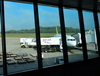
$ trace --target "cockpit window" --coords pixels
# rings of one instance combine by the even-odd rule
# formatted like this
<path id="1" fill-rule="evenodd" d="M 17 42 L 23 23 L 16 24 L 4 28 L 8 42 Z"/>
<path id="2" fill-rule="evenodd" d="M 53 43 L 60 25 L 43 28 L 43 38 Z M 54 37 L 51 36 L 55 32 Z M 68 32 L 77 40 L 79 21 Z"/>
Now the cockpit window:
<path id="1" fill-rule="evenodd" d="M 75 41 L 75 39 L 66 39 L 69 41 Z"/>

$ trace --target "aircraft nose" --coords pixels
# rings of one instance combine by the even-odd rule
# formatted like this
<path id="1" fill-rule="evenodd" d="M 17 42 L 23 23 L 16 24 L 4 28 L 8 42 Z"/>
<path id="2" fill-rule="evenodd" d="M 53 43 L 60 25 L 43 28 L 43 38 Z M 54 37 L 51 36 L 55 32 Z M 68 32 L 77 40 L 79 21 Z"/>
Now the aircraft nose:
<path id="1" fill-rule="evenodd" d="M 76 46 L 76 42 L 75 44 L 72 45 L 75 46 Z"/>
<path id="2" fill-rule="evenodd" d="M 72 43 L 72 44 L 69 45 L 71 46 L 76 46 L 76 43 Z"/>

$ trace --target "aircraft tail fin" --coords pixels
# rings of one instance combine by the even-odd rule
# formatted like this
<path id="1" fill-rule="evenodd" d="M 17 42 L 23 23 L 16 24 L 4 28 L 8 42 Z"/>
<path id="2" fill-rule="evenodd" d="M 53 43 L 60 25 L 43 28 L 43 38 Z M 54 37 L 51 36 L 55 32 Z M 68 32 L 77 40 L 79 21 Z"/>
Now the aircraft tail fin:
<path id="1" fill-rule="evenodd" d="M 59 34 L 58 31 L 57 25 L 56 27 L 56 34 Z"/>

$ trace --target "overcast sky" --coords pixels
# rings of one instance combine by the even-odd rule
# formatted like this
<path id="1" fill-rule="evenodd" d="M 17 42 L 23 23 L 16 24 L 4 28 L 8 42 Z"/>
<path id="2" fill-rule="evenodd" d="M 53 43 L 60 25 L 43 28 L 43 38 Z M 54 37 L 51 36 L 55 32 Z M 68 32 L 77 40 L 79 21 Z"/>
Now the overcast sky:
<path id="1" fill-rule="evenodd" d="M 9 2 L 5 1 L 4 3 L 5 15 L 5 19 L 6 31 L 10 30 L 14 30 L 27 29 L 33 29 L 35 27 L 34 24 L 34 12 L 33 5 L 29 4 L 17 3 L 13 2 Z M 56 25 L 60 26 L 59 17 L 58 8 L 43 6 L 38 5 L 40 6 L 38 6 L 39 12 L 39 16 L 40 26 L 56 26 Z M 77 10 L 68 9 L 64 9 L 64 16 L 66 28 L 67 27 L 79 28 L 79 25 L 78 14 Z M 83 12 L 84 18 L 85 29 L 94 29 L 93 13 L 87 12 Z"/>

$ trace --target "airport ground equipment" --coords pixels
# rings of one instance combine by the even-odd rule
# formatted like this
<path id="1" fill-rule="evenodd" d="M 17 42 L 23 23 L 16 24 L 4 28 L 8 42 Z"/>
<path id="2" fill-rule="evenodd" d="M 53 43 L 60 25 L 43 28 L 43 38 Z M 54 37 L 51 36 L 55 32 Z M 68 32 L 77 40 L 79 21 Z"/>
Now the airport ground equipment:
<path id="1" fill-rule="evenodd" d="M 34 38 L 20 38 L 20 44 L 21 48 L 31 47 L 36 46 L 36 39 Z"/>
<path id="2" fill-rule="evenodd" d="M 41 40 L 40 39 L 41 43 L 41 47 L 43 52 L 51 52 L 54 51 L 52 52 L 56 51 L 60 51 L 60 53 L 63 49 L 62 41 L 61 37 L 51 37 L 47 38 L 40 38 Z M 21 38 L 20 41 L 21 41 L 20 44 L 21 48 L 34 47 L 36 47 L 36 40 L 37 39 L 33 38 L 28 39 L 30 38 L 26 39 L 28 38 L 24 39 L 26 38 Z M 76 41 L 74 37 L 68 36 L 67 37 L 67 46 L 70 47 L 76 46 Z M 23 41 L 23 42 L 22 43 L 22 41 Z"/>
<path id="3" fill-rule="evenodd" d="M 89 31 L 85 31 L 85 35 L 86 43 L 94 43 L 96 46 L 97 42 L 96 38 L 96 34 L 95 30 L 87 30 Z M 81 37 L 81 33 L 77 33 L 70 36 L 73 36 L 76 40 L 77 46 L 81 46 L 82 42 Z"/>
<path id="4" fill-rule="evenodd" d="M 51 37 L 53 38 L 40 38 L 41 40 L 41 46 L 43 47 L 41 47 L 43 52 L 56 51 L 62 51 L 62 45 L 61 38 Z M 32 38 L 34 39 L 30 38 L 31 39 L 27 38 L 29 39 L 25 38 L 21 38 L 20 40 L 20 44 L 21 48 L 34 47 L 36 47 L 36 39 Z"/>
<path id="5" fill-rule="evenodd" d="M 54 64 L 63 64 L 64 63 L 64 59 L 62 58 L 55 58 L 54 62 L 56 63 Z"/>
<path id="6" fill-rule="evenodd" d="M 81 35 L 82 34 L 79 33 L 71 35 L 72 36 L 76 39 L 76 43 L 77 45 L 75 46 L 80 47 L 81 47 L 82 42 L 81 39 Z"/>

